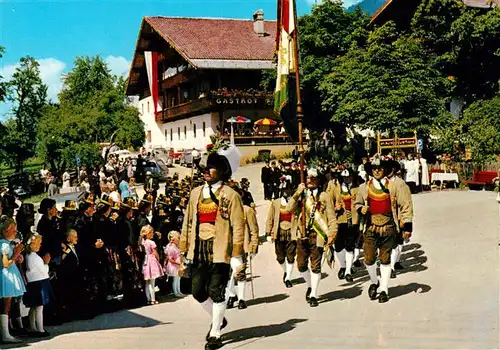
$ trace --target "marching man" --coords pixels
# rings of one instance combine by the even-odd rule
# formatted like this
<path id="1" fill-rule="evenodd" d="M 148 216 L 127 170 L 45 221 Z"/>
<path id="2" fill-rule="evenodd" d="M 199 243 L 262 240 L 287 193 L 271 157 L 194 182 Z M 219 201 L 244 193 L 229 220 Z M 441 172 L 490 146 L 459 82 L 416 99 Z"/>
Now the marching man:
<path id="1" fill-rule="evenodd" d="M 255 210 L 251 206 L 252 202 L 243 200 L 243 205 L 245 220 L 245 227 L 244 248 L 245 254 L 243 257 L 243 265 L 236 264 L 232 272 L 230 280 L 228 284 L 228 292 L 229 296 L 227 308 L 233 308 L 236 301 L 239 300 L 238 305 L 238 309 L 247 309 L 245 294 L 246 288 L 246 274 L 247 266 L 256 255 L 258 251 L 259 239 L 259 229 Z M 243 193 L 244 189 L 241 189 L 236 186 L 235 191 L 236 189 L 243 199 Z M 235 292 L 235 279 L 237 282 L 237 296 Z"/>
<path id="2" fill-rule="evenodd" d="M 388 163 L 377 158 L 372 163 L 373 178 L 360 186 L 355 205 L 359 214 L 365 216 L 366 222 L 364 234 L 364 245 L 365 263 L 371 282 L 368 293 L 371 300 L 375 300 L 377 296 L 377 288 L 380 287 L 379 303 L 384 303 L 388 301 L 388 285 L 391 274 L 391 255 L 397 233 L 400 229 L 404 238 L 409 240 L 412 230 L 413 210 L 411 194 L 407 185 L 403 186 L 400 182 L 391 181 L 387 176 L 391 171 Z M 377 276 L 377 267 L 376 263 L 377 249 L 380 262 L 380 283 Z"/>
<path id="3" fill-rule="evenodd" d="M 280 198 L 273 200 L 269 208 L 266 224 L 266 236 L 270 236 L 272 241 L 275 245 L 275 252 L 277 260 L 284 272 L 283 281 L 288 289 L 293 286 L 291 281 L 297 246 L 297 217 L 293 212 L 286 209 L 292 193 L 292 179 L 290 175 L 284 176 L 280 179 Z"/>
<path id="4" fill-rule="evenodd" d="M 290 200 L 287 206 L 287 211 L 294 212 L 301 209 L 302 201 L 305 205 L 306 221 L 305 233 L 300 227 L 297 243 L 297 261 L 298 269 L 307 284 L 306 301 L 313 307 L 318 307 L 318 290 L 321 277 L 321 268 L 324 245 L 332 246 L 337 234 L 337 224 L 334 209 L 330 198 L 327 193 L 320 191 L 319 175 L 317 169 L 309 169 L 307 175 L 307 184 L 300 184 L 297 190 Z M 301 226 L 301 216 L 298 217 L 299 226 Z M 311 267 L 309 270 L 309 261 Z"/>
<path id="5" fill-rule="evenodd" d="M 206 350 L 218 349 L 222 346 L 221 337 L 221 329 L 227 325 L 224 315 L 226 307 L 225 292 L 230 275 L 230 265 L 236 270 L 243 264 L 244 246 L 245 219 L 241 197 L 235 191 L 225 184 L 237 168 L 240 156 L 238 150 L 233 145 L 229 149 L 211 153 L 199 162 L 204 169 L 204 176 L 205 184 L 194 189 L 191 194 L 183 223 L 180 245 L 181 252 L 187 252 L 187 259 L 192 261 L 192 292 L 193 296 L 211 316 L 211 326 L 206 338 L 207 342 L 205 346 Z"/>

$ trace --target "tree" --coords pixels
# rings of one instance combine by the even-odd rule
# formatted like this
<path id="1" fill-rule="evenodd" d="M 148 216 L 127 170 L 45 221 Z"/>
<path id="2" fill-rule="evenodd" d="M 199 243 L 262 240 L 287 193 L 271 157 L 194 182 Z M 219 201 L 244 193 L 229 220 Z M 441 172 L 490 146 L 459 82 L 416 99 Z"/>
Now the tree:
<path id="1" fill-rule="evenodd" d="M 15 167 L 16 171 L 21 171 L 25 160 L 35 154 L 37 126 L 42 114 L 43 107 L 45 106 L 47 97 L 47 87 L 41 80 L 38 62 L 33 58 L 28 56 L 21 58 L 19 67 L 15 71 L 12 78 L 7 85 L 7 99 L 12 103 L 11 116 L 4 124 L 4 131 L 1 137 L 1 144 L 0 148 L 7 156 L 7 162 Z"/>
<path id="2" fill-rule="evenodd" d="M 101 162 L 99 142 L 109 142 L 112 135 L 117 144 L 125 148 L 137 148 L 143 144 L 145 137 L 143 124 L 139 117 L 139 113 L 137 109 L 126 104 L 124 84 L 126 80 L 112 76 L 106 66 L 101 66 L 101 60 L 98 56 L 94 58 L 77 58 L 75 68 L 65 77 L 65 85 L 59 97 L 61 101 L 60 105 L 48 106 L 44 111 L 44 116 L 40 123 L 38 137 L 38 153 L 40 157 L 50 163 L 53 170 L 61 171 L 68 167 L 75 166 L 77 155 L 81 160 L 82 164 L 93 166 Z M 88 87 L 83 89 L 76 81 Z M 87 81 L 87 74 L 94 76 Z M 98 67 L 93 72 L 91 67 Z M 93 81 L 95 86 L 88 82 Z"/>
<path id="3" fill-rule="evenodd" d="M 7 83 L 3 82 L 3 78 L 1 74 L 0 76 L 0 102 L 2 102 L 5 100 L 6 92 L 6 84 Z M 0 46 L 0 60 L 3 56 L 3 54 L 5 51 L 4 47 Z"/>
<path id="4" fill-rule="evenodd" d="M 455 83 L 453 95 L 462 99 L 469 104 L 481 99 L 487 99 L 493 97 L 499 89 L 500 71 L 500 8 L 490 9 L 475 9 L 465 6 L 461 0 L 424 0 L 415 14 L 412 23 L 412 36 L 421 41 L 425 48 L 433 59 L 433 64 L 441 71 L 443 75 L 450 76 Z"/>
<path id="5" fill-rule="evenodd" d="M 417 40 L 397 32 L 393 22 L 389 22 L 370 33 L 366 47 L 352 46 L 346 55 L 337 59 L 331 74 L 325 77 L 321 84 L 320 89 L 323 99 L 322 107 L 334 121 L 349 127 L 356 126 L 381 131 L 397 129 L 402 132 L 412 132 L 416 130 L 425 135 L 429 133 L 429 128 L 435 118 L 444 112 L 444 96 L 446 92 L 446 79 L 442 78 L 440 72 L 433 68 L 427 60 L 425 51 Z"/>
<path id="6" fill-rule="evenodd" d="M 302 16 L 299 20 L 299 37 L 301 61 L 301 67 L 303 74 L 301 78 L 302 96 L 305 115 L 304 121 L 309 128 L 320 130 L 330 126 L 330 116 L 322 107 L 323 101 L 319 91 L 319 86 L 324 76 L 332 72 L 336 63 L 336 58 L 345 55 L 352 46 L 362 45 L 366 40 L 368 33 L 369 16 L 359 8 L 351 12 L 345 10 L 341 1 L 333 0 L 325 0 L 313 7 L 310 14 Z M 336 133 L 343 133 L 346 128 L 340 127 Z"/>

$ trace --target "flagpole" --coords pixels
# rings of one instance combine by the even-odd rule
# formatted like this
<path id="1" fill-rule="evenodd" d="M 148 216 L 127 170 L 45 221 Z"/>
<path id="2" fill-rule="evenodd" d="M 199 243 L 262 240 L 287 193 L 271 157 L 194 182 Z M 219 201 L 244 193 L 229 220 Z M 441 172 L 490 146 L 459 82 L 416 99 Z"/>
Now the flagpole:
<path id="1" fill-rule="evenodd" d="M 299 143 L 300 165 L 300 177 L 301 183 L 305 183 L 305 166 L 303 140 L 303 113 L 301 96 L 300 85 L 300 61 L 299 57 L 298 40 L 298 21 L 296 7 L 296 2 L 297 1 L 293 0 L 294 20 L 295 29 L 293 32 L 293 39 L 294 45 L 293 45 L 295 65 L 295 78 L 296 90 L 297 106 L 296 113 L 297 111 L 298 133 Z M 305 235 L 306 222 L 304 201 L 302 201 L 302 205 L 301 226 L 303 234 Z"/>

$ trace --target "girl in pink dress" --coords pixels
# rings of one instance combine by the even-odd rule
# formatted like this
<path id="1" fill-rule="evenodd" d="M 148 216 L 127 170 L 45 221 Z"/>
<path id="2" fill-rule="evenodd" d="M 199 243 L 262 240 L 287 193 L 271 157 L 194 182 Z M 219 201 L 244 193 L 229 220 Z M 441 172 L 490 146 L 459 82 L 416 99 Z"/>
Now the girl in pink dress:
<path id="1" fill-rule="evenodd" d="M 168 235 L 169 240 L 169 244 L 164 248 L 165 256 L 165 272 L 169 277 L 173 277 L 172 290 L 175 297 L 184 297 L 185 295 L 181 293 L 180 282 L 179 269 L 182 263 L 182 258 L 179 246 L 180 237 L 180 233 L 176 231 L 171 231 Z"/>
<path id="2" fill-rule="evenodd" d="M 145 257 L 143 268 L 143 274 L 145 282 L 145 292 L 147 300 L 150 305 L 158 304 L 155 298 L 155 282 L 156 278 L 163 276 L 162 267 L 159 261 L 159 256 L 156 247 L 156 243 L 152 240 L 154 233 L 152 226 L 148 225 L 142 227 L 140 234 L 140 244 L 144 247 Z"/>

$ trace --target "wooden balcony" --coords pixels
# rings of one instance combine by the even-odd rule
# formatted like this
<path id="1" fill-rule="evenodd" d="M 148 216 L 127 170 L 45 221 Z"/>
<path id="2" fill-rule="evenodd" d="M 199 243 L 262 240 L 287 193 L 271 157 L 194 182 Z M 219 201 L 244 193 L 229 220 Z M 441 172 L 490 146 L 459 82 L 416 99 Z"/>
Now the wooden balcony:
<path id="1" fill-rule="evenodd" d="M 184 103 L 161 111 L 156 114 L 156 121 L 159 122 L 163 121 L 164 122 L 168 121 L 182 117 L 188 116 L 192 114 L 201 112 L 209 109 L 212 105 L 211 99 L 207 97 L 195 100 Z"/>

